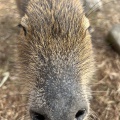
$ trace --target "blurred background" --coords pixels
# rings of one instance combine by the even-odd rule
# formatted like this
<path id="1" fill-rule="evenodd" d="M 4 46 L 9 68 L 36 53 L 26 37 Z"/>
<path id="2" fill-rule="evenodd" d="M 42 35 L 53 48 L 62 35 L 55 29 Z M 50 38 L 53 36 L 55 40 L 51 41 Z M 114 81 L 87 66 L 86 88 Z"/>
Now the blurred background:
<path id="1" fill-rule="evenodd" d="M 86 15 L 89 19 L 91 24 L 90 31 L 92 35 L 93 48 L 94 50 L 96 63 L 97 71 L 95 78 L 94 83 L 91 83 L 93 91 L 93 98 L 91 101 L 91 111 L 92 115 L 90 120 L 120 120 L 120 0 L 84 0 L 80 0 L 83 2 Z M 15 0 L 0 0 L 0 120 L 24 120 L 25 113 L 25 109 L 24 98 L 23 99 L 24 94 L 20 93 L 21 87 L 17 82 L 17 78 L 16 71 L 14 66 L 16 66 L 15 61 L 16 58 L 14 53 L 16 49 L 15 46 L 19 32 L 19 28 L 17 27 L 19 23 L 20 19 L 15 2 Z M 93 4 L 98 3 L 95 5 Z"/>

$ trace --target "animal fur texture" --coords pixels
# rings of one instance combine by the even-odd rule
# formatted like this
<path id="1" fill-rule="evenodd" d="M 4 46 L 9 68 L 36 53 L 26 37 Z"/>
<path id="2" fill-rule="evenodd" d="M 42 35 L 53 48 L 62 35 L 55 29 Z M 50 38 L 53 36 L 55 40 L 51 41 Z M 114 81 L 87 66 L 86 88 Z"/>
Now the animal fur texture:
<path id="1" fill-rule="evenodd" d="M 31 0 L 27 1 L 21 0 L 17 0 L 17 4 L 20 11 L 22 17 L 21 22 L 22 29 L 20 34 L 18 48 L 18 58 L 20 69 L 20 80 L 22 84 L 23 82 L 23 87 L 28 95 L 28 108 L 27 110 L 31 120 L 82 120 L 87 119 L 89 112 L 89 101 L 91 97 L 90 86 L 92 82 L 95 68 L 94 65 L 94 58 L 91 40 L 91 37 L 88 30 L 89 22 L 84 13 L 80 0 Z"/>

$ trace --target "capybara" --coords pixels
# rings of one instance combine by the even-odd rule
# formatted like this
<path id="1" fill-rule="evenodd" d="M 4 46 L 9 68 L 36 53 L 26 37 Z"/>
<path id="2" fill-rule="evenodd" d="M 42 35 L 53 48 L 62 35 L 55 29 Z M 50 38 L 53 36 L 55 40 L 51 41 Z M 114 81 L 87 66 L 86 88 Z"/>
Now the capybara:
<path id="1" fill-rule="evenodd" d="M 84 13 L 80 0 L 16 0 L 21 16 L 21 27 L 22 27 L 18 41 L 18 56 L 20 80 L 27 95 L 27 109 L 28 117 L 25 119 L 32 120 L 87 120 L 90 113 L 89 102 L 91 98 L 91 85 L 93 81 L 93 77 L 95 69 L 94 64 L 94 57 L 92 45 L 91 41 L 91 37 L 88 30 L 89 26 L 89 22 Z"/>

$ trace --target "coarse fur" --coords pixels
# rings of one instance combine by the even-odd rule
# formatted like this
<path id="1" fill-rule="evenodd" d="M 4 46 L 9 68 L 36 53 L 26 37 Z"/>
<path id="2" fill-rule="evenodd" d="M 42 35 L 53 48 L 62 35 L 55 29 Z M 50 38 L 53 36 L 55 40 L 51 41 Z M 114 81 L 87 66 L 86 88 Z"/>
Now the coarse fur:
<path id="1" fill-rule="evenodd" d="M 27 6 L 29 0 L 16 0 L 16 2 L 19 12 L 22 18 L 23 15 L 24 16 Z"/>
<path id="2" fill-rule="evenodd" d="M 21 20 L 21 25 L 23 29 L 20 34 L 20 38 L 18 46 L 18 52 L 20 71 L 20 78 L 23 83 L 25 90 L 29 96 L 28 99 L 28 116 L 31 117 L 27 119 L 35 120 L 39 120 L 39 116 L 41 115 L 45 117 L 45 120 L 80 120 L 87 119 L 89 112 L 89 100 L 91 95 L 90 88 L 90 84 L 92 81 L 95 68 L 94 67 L 94 57 L 92 48 L 91 37 L 88 31 L 89 23 L 88 19 L 85 16 L 80 0 L 31 0 L 27 2 L 26 6 L 23 10 L 21 16 L 23 16 Z M 76 116 L 76 112 L 83 110 L 84 108 L 87 113 Z M 23 4 L 23 0 L 16 0 Z M 34 118 L 36 114 L 38 117 Z"/>

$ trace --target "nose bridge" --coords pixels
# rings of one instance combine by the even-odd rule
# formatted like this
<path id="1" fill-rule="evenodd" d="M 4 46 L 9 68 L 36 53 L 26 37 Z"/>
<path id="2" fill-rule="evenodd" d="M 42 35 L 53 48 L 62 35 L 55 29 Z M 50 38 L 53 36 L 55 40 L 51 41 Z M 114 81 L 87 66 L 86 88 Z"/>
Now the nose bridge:
<path id="1" fill-rule="evenodd" d="M 87 107 L 87 102 L 83 92 L 81 84 L 77 82 L 73 79 L 69 79 L 64 81 L 62 80 L 58 81 L 58 83 L 50 82 L 51 81 L 46 82 L 47 84 L 45 85 L 48 86 L 44 88 L 45 90 L 45 94 L 46 104 L 47 108 L 46 108 L 49 112 L 45 113 L 50 119 L 51 120 L 75 120 L 75 116 L 78 111 Z M 49 82 L 49 85 L 48 83 Z"/>
<path id="2" fill-rule="evenodd" d="M 86 103 L 87 102 L 83 100 L 81 96 L 81 100 L 80 101 L 80 96 L 73 96 L 71 95 L 70 97 L 66 96 L 57 95 L 57 97 L 51 104 L 50 108 L 52 108 L 51 112 L 49 116 L 50 120 L 76 120 L 75 115 L 76 117 L 76 113 L 80 110 L 85 108 L 85 109 L 87 108 Z"/>
<path id="3" fill-rule="evenodd" d="M 56 109 L 54 110 L 52 116 L 54 117 L 50 120 L 74 120 L 75 116 L 75 111 L 77 110 L 70 111 L 72 110 L 69 110 L 73 108 L 71 107 L 66 104 L 63 104 L 66 106 L 61 106 L 61 104 L 57 106 L 56 104 Z"/>
<path id="4" fill-rule="evenodd" d="M 65 106 L 61 108 L 61 106 L 59 106 L 59 110 L 57 107 L 50 116 L 50 118 L 49 116 L 50 120 L 83 120 L 84 117 L 86 117 L 81 115 L 80 118 L 76 118 L 76 116 L 78 112 L 78 111 L 82 110 L 78 104 L 78 103 L 74 104 L 70 105 L 72 106 L 65 105 Z"/>
<path id="5" fill-rule="evenodd" d="M 46 83 L 46 87 L 44 87 L 44 94 L 40 95 L 40 93 L 39 92 L 34 94 L 32 95 L 32 99 L 31 103 L 33 111 L 35 111 L 40 114 L 43 115 L 45 115 L 46 120 L 77 120 L 76 116 L 76 114 L 79 110 L 82 111 L 82 113 L 80 112 L 79 116 L 78 114 L 77 116 L 79 117 L 78 120 L 83 120 L 83 119 L 85 116 L 84 111 L 81 110 L 85 109 L 88 110 L 88 102 L 86 98 L 82 89 L 81 84 L 80 84 L 76 82 L 71 79 L 71 81 L 61 82 L 59 83 L 61 84 L 55 84 L 49 81 L 49 85 L 48 83 Z M 40 99 L 43 100 L 43 95 L 46 103 L 41 105 L 43 106 L 37 106 L 40 105 L 43 101 L 41 103 Z M 38 100 L 34 99 L 37 98 L 38 98 Z M 39 97 L 36 97 L 37 95 Z M 34 95 L 35 97 L 33 97 Z M 33 109 L 34 108 L 36 109 Z"/>
<path id="6" fill-rule="evenodd" d="M 61 120 L 66 119 L 67 120 L 68 116 L 69 118 L 68 114 L 70 113 L 70 109 L 72 109 L 71 106 L 73 106 L 72 99 L 67 96 L 66 97 L 64 96 L 58 95 L 57 97 L 51 105 L 52 110 L 53 110 L 52 114 L 54 115 L 51 115 L 55 117 L 53 118 L 56 120 Z"/>

